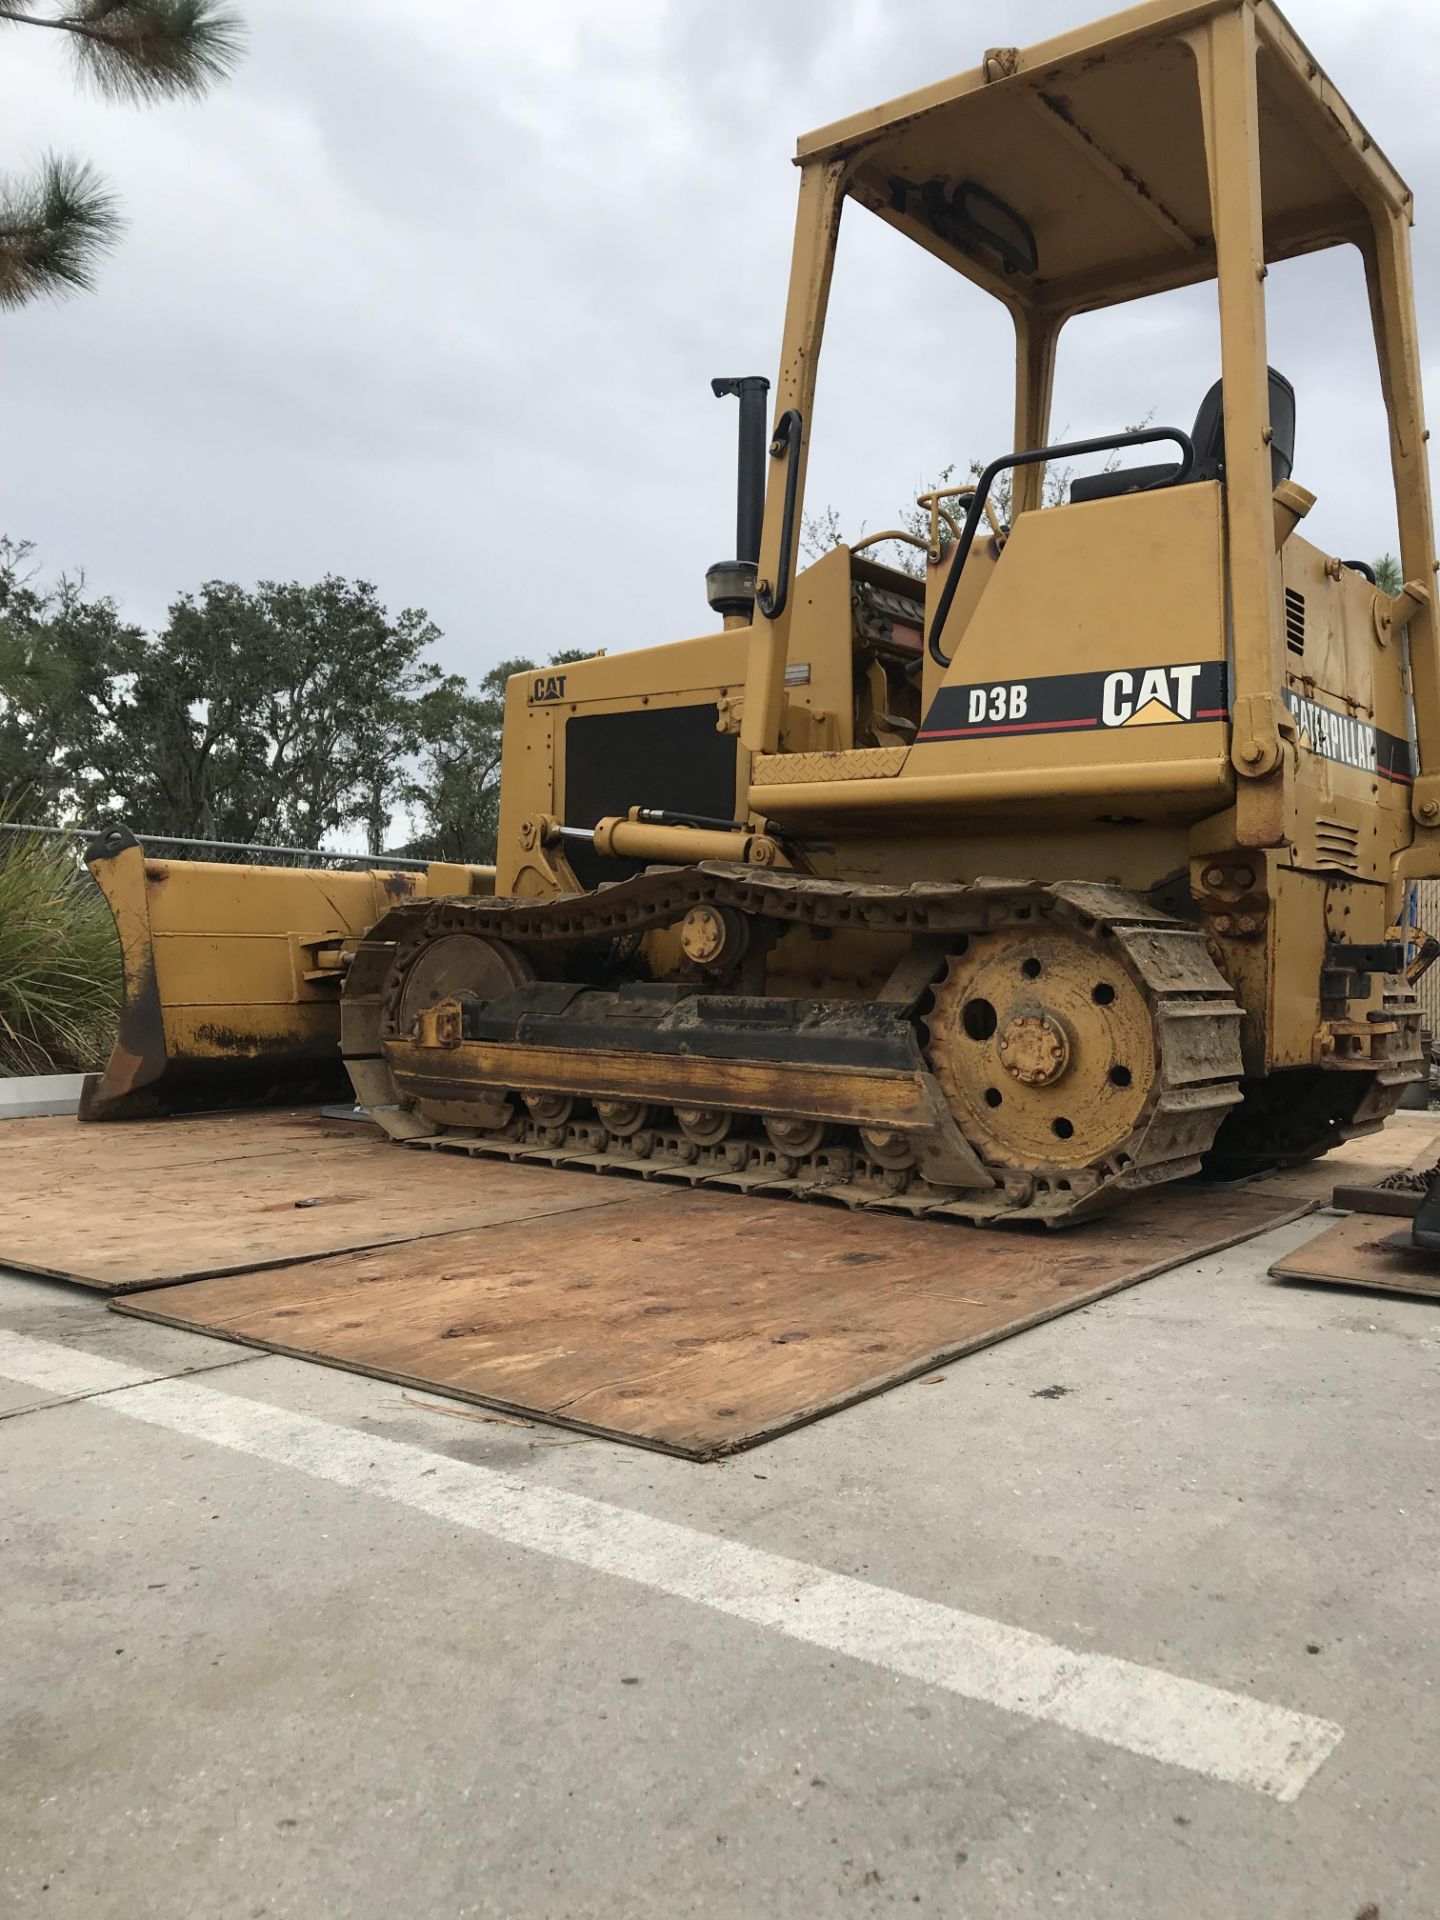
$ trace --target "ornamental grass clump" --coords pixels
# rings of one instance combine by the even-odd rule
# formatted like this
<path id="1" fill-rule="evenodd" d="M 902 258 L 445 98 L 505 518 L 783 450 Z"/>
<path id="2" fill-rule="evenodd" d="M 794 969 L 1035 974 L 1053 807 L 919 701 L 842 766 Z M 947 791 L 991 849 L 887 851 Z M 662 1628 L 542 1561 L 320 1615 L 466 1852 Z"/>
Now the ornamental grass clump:
<path id="1" fill-rule="evenodd" d="M 115 1034 L 120 989 L 120 953 L 113 922 L 104 897 L 65 837 L 6 830 L 0 833 L 0 1075 L 81 1071 L 102 1066 Z"/>

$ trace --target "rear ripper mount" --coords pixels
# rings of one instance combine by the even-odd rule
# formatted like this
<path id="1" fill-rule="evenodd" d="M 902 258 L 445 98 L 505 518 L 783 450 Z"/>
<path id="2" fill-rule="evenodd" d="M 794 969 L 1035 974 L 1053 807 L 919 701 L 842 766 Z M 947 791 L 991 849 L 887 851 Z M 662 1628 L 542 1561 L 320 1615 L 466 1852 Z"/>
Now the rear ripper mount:
<path id="1" fill-rule="evenodd" d="M 721 863 L 651 871 L 601 890 L 539 902 L 461 898 L 396 905 L 357 947 L 342 993 L 342 1048 L 359 1100 L 392 1135 L 412 1144 L 797 1196 L 976 1223 L 1023 1219 L 1059 1226 L 1091 1217 L 1131 1192 L 1195 1172 L 1229 1109 L 1240 1101 L 1239 1010 L 1197 931 L 1121 888 L 980 881 L 970 885 L 861 886 Z M 640 936 L 678 925 L 683 949 L 702 966 L 714 941 L 733 940 L 761 956 L 791 928 L 873 937 L 899 957 L 877 999 L 809 999 L 715 990 L 704 978 L 659 984 L 641 978 Z"/>

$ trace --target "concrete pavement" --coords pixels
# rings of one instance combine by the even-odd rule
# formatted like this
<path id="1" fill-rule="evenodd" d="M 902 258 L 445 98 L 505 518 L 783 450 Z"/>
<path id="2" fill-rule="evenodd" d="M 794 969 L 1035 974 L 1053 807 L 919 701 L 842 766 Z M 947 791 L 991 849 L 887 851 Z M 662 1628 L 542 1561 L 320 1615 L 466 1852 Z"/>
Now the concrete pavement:
<path id="1" fill-rule="evenodd" d="M 0 1912 L 70 1916 L 556 1916 L 883 1914 L 1285 1916 L 1440 1915 L 1435 1361 L 1440 1304 L 1274 1287 L 1264 1267 L 1325 1224 L 1313 1218 L 1096 1304 L 754 1452 L 710 1468 L 491 1418 L 397 1388 L 123 1318 L 69 1287 L 0 1276 L 0 1449 L 4 1632 L 0 1644 Z"/>

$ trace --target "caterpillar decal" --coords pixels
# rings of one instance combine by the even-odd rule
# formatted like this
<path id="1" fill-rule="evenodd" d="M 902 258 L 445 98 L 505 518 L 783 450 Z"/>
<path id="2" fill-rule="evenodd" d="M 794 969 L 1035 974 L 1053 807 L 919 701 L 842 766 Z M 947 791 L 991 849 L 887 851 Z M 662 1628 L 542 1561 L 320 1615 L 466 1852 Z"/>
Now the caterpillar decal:
<path id="1" fill-rule="evenodd" d="M 1336 711 L 1287 687 L 1282 694 L 1295 722 L 1301 746 L 1322 757 L 1397 784 L 1410 785 L 1413 781 L 1413 760 L 1410 742 L 1349 714 Z"/>

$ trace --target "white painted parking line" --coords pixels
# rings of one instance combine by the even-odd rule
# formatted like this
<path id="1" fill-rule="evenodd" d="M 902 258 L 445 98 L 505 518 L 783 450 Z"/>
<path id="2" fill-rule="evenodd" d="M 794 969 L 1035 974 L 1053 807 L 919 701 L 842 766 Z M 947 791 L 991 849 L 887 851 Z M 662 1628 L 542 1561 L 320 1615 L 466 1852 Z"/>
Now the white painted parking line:
<path id="1" fill-rule="evenodd" d="M 1293 1802 L 1343 1736 L 1335 1723 L 1123 1660 L 1070 1649 L 1034 1633 L 590 1498 L 198 1385 L 193 1378 L 155 1379 L 145 1371 L 79 1350 L 0 1330 L 0 1375 L 64 1396 L 105 1394 L 108 1411 L 391 1501 L 503 1542 L 622 1579 L 977 1701 L 1071 1730 L 1137 1754 Z"/>

